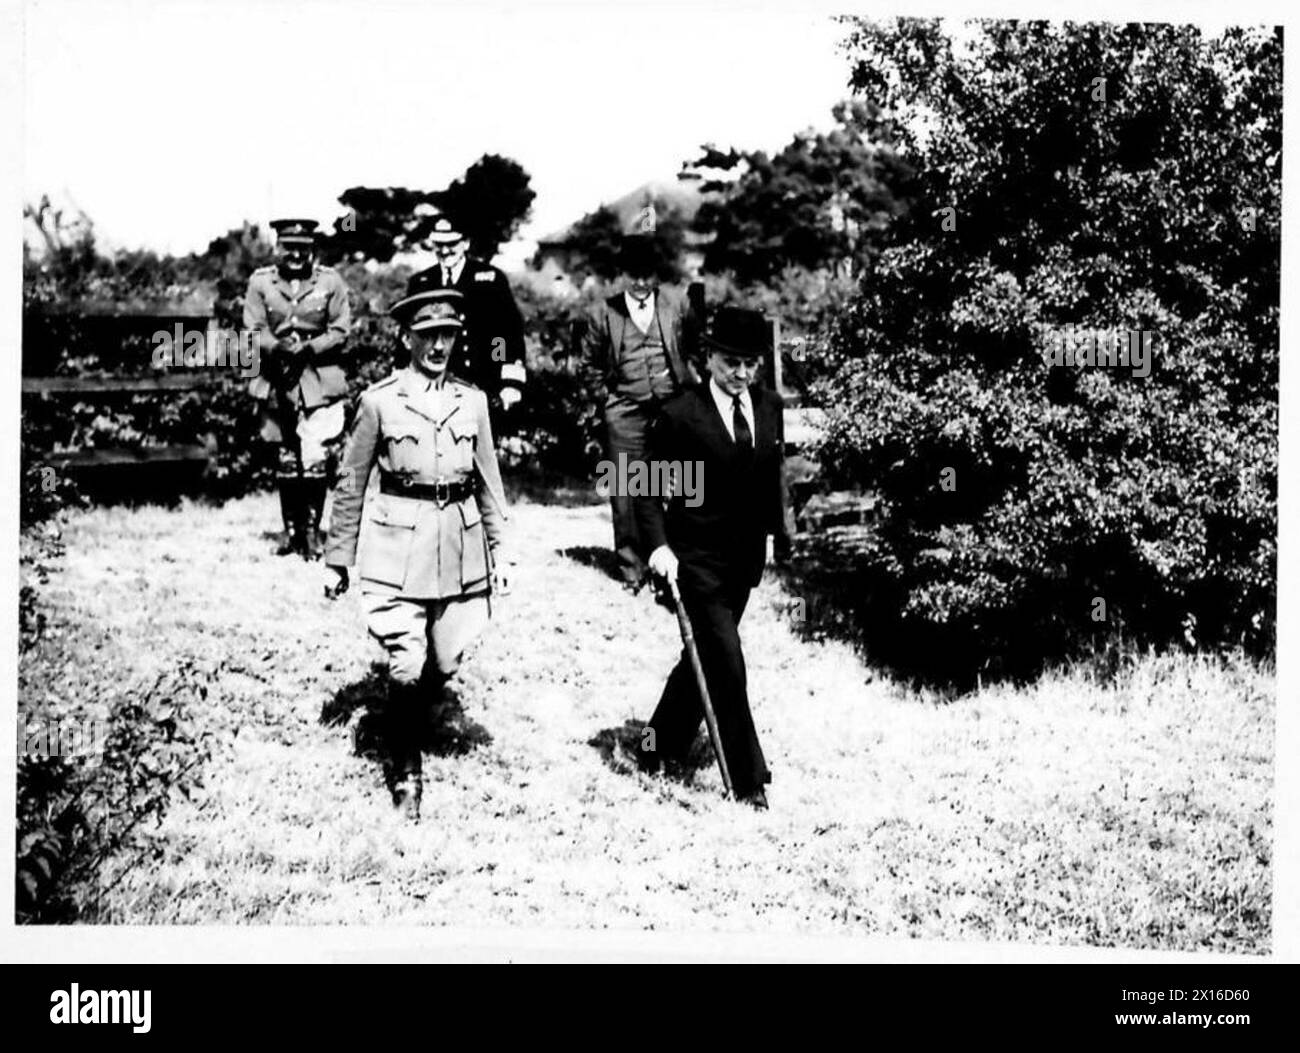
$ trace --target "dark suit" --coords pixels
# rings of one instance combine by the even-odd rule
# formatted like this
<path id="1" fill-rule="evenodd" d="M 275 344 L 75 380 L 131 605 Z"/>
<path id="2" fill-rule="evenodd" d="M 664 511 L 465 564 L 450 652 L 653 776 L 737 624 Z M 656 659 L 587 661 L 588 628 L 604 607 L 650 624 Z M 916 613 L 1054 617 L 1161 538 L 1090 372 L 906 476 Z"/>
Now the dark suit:
<path id="1" fill-rule="evenodd" d="M 639 498 L 636 509 L 646 555 L 666 543 L 679 560 L 678 584 L 694 633 L 718 721 L 721 740 L 736 794 L 743 797 L 771 781 L 750 712 L 738 626 L 752 588 L 760 581 L 765 561 L 767 534 L 783 539 L 787 531 L 782 498 L 783 446 L 782 402 L 776 393 L 751 386 L 754 420 L 754 450 L 739 446 L 730 436 L 706 383 L 668 402 L 651 432 L 648 454 L 650 461 L 694 461 L 702 465 L 698 507 L 690 507 L 684 495 L 674 495 L 666 506 L 657 498 Z M 661 757 L 683 759 L 693 742 L 704 714 L 689 660 L 684 653 L 669 678 L 649 726 L 654 729 L 655 747 Z"/>
<path id="2" fill-rule="evenodd" d="M 604 300 L 587 320 L 582 362 L 589 388 L 605 392 L 606 453 L 613 463 L 622 455 L 630 462 L 645 458 L 648 431 L 664 402 L 696 382 L 694 370 L 684 353 L 687 314 L 684 303 L 669 288 L 656 289 L 653 319 L 647 333 L 641 333 L 629 313 L 623 291 Z M 615 547 L 625 581 L 638 581 L 643 569 L 636 560 L 641 548 L 632 498 L 616 490 L 610 495 Z M 646 360 L 654 363 L 653 377 L 648 372 L 637 378 L 627 376 L 627 366 L 643 351 L 647 338 L 652 344 Z"/>
<path id="3" fill-rule="evenodd" d="M 507 278 L 499 269 L 472 257 L 467 257 L 459 276 L 452 286 L 465 297 L 465 335 L 458 343 L 448 367 L 452 374 L 479 387 L 487 393 L 494 406 L 502 387 L 511 386 L 522 389 L 525 377 L 525 348 L 523 322 Z M 442 267 L 438 265 L 417 273 L 408 282 L 407 295 L 443 288 Z"/>

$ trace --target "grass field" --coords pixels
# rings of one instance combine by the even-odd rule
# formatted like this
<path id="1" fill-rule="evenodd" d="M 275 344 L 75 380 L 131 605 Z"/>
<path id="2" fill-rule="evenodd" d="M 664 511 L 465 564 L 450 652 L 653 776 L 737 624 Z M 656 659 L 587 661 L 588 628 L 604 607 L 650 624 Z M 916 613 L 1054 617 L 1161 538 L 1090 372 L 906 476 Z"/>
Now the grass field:
<path id="1" fill-rule="evenodd" d="M 770 580 L 757 591 L 742 626 L 758 728 L 774 774 L 767 814 L 723 801 L 716 769 L 704 764 L 687 780 L 637 775 L 612 743 L 627 720 L 647 718 L 678 649 L 675 622 L 647 596 L 630 597 L 595 565 L 610 535 L 604 507 L 515 506 L 518 581 L 468 664 L 461 687 L 465 716 L 426 763 L 425 822 L 408 827 L 394 814 L 376 761 L 354 754 L 352 732 L 375 685 L 380 650 L 366 637 L 354 597 L 325 601 L 323 568 L 270 554 L 275 500 L 262 495 L 216 507 L 99 509 L 73 514 L 66 531 L 67 557 L 42 592 L 53 633 L 23 658 L 27 694 L 120 691 L 188 655 L 221 670 L 206 716 L 225 747 L 209 765 L 203 795 L 173 805 L 157 835 L 158 859 L 106 867 L 101 921 L 124 923 L 388 923 L 839 933 L 1266 953 L 1270 946 L 1274 684 L 1272 671 L 1233 657 L 1146 657 L 1110 686 L 1078 670 L 1049 674 L 1030 687 L 991 686 L 951 702 L 924 696 L 873 673 L 842 643 L 804 640 L 787 621 L 792 599 Z"/>

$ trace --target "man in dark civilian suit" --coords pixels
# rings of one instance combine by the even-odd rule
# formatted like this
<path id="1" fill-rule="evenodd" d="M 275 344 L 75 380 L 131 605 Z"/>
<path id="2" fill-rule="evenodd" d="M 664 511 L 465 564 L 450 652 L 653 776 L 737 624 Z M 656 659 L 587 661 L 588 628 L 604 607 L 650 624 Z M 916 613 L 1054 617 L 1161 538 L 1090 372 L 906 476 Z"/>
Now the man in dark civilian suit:
<path id="1" fill-rule="evenodd" d="M 695 462 L 697 490 L 693 500 L 678 492 L 667 501 L 648 497 L 637 499 L 636 512 L 651 571 L 678 586 L 697 643 L 736 797 L 760 809 L 768 807 L 764 787 L 771 779 L 751 715 L 738 625 L 753 587 L 758 584 L 775 540 L 788 541 L 790 531 L 784 507 L 782 482 L 784 441 L 781 396 L 754 384 L 762 357 L 771 346 L 771 328 L 759 312 L 726 307 L 719 309 L 711 332 L 701 337 L 709 380 L 667 403 L 651 431 L 647 455 L 649 462 Z M 657 770 L 661 758 L 684 759 L 698 731 L 704 713 L 690 662 L 683 653 L 649 722 L 638 760 L 643 770 Z"/>
<path id="2" fill-rule="evenodd" d="M 625 234 L 620 247 L 621 290 L 600 303 L 586 321 L 583 354 L 587 383 L 592 391 L 603 392 L 607 458 L 616 465 L 622 457 L 629 466 L 645 459 L 648 430 L 664 404 L 698 380 L 686 353 L 686 306 L 672 290 L 660 286 L 656 280 L 660 251 L 649 234 Z M 633 498 L 616 489 L 610 493 L 614 541 L 619 571 L 626 585 L 639 588 L 645 573 Z"/>

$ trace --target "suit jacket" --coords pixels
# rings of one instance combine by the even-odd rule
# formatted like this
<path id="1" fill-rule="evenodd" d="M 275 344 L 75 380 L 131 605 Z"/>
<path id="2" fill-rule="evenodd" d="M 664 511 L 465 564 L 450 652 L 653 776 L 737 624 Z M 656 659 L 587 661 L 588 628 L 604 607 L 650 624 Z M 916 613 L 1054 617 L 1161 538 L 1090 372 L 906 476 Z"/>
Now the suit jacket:
<path id="1" fill-rule="evenodd" d="M 300 280 L 296 291 L 275 265 L 258 268 L 250 278 L 244 301 L 243 327 L 257 332 L 264 372 L 250 381 L 249 394 L 264 401 L 277 392 L 308 411 L 341 399 L 347 395 L 347 377 L 340 364 L 346 349 L 346 339 L 351 324 L 347 285 L 335 269 L 318 264 L 307 278 Z M 304 349 L 296 358 L 276 361 L 272 349 L 278 338 L 297 332 L 304 342 Z"/>
<path id="2" fill-rule="evenodd" d="M 629 314 L 624 293 L 620 292 L 604 300 L 587 320 L 583 345 L 583 363 L 590 381 L 602 381 L 608 391 L 617 385 L 620 358 L 626 339 L 639 333 Z M 656 289 L 655 320 L 662 337 L 670 369 L 679 386 L 686 388 L 698 382 L 694 368 L 684 354 L 684 330 L 688 316 L 684 303 L 671 289 Z"/>
<path id="3" fill-rule="evenodd" d="M 777 393 L 755 386 L 750 388 L 755 420 L 753 452 L 742 449 L 731 438 L 707 387 L 704 383 L 667 402 L 650 432 L 647 454 L 649 461 L 695 462 L 699 504 L 692 508 L 685 494 L 674 494 L 665 504 L 660 498 L 643 497 L 636 500 L 638 521 L 646 555 L 666 543 L 685 568 L 722 576 L 753 586 L 760 580 L 766 557 L 766 535 L 788 538 L 783 498 L 783 462 L 784 442 L 782 400 Z"/>
<path id="4" fill-rule="evenodd" d="M 465 297 L 465 333 L 448 367 L 452 373 L 494 395 L 507 385 L 522 389 L 526 378 L 523 322 L 507 278 L 502 271 L 478 259 L 467 257 L 458 279 L 452 286 Z M 408 282 L 407 295 L 443 287 L 441 265 L 416 273 Z"/>
<path id="5" fill-rule="evenodd" d="M 508 514 L 491 435 L 486 394 L 449 376 L 441 393 L 431 389 L 429 379 L 407 368 L 363 392 L 352 432 L 340 468 L 325 555 L 327 564 L 358 567 L 358 577 L 373 587 L 412 599 L 436 599 L 487 591 L 494 552 L 502 540 Z M 366 494 L 371 472 L 377 467 L 382 472 L 424 484 L 478 477 L 482 493 L 440 507 L 435 501 L 373 491 Z"/>

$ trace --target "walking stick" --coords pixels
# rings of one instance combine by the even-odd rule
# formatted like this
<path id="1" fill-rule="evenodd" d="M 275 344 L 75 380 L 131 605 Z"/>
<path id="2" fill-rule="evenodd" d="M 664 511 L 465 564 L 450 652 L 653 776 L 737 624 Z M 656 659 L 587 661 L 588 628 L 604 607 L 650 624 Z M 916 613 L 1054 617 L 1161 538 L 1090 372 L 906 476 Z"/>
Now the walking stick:
<path id="1" fill-rule="evenodd" d="M 734 796 L 732 784 L 721 742 L 715 714 L 691 625 L 683 604 L 676 581 L 670 581 L 670 587 L 683 644 L 689 657 L 699 691 L 711 744 L 718 762 L 724 787 L 728 795 Z"/>

